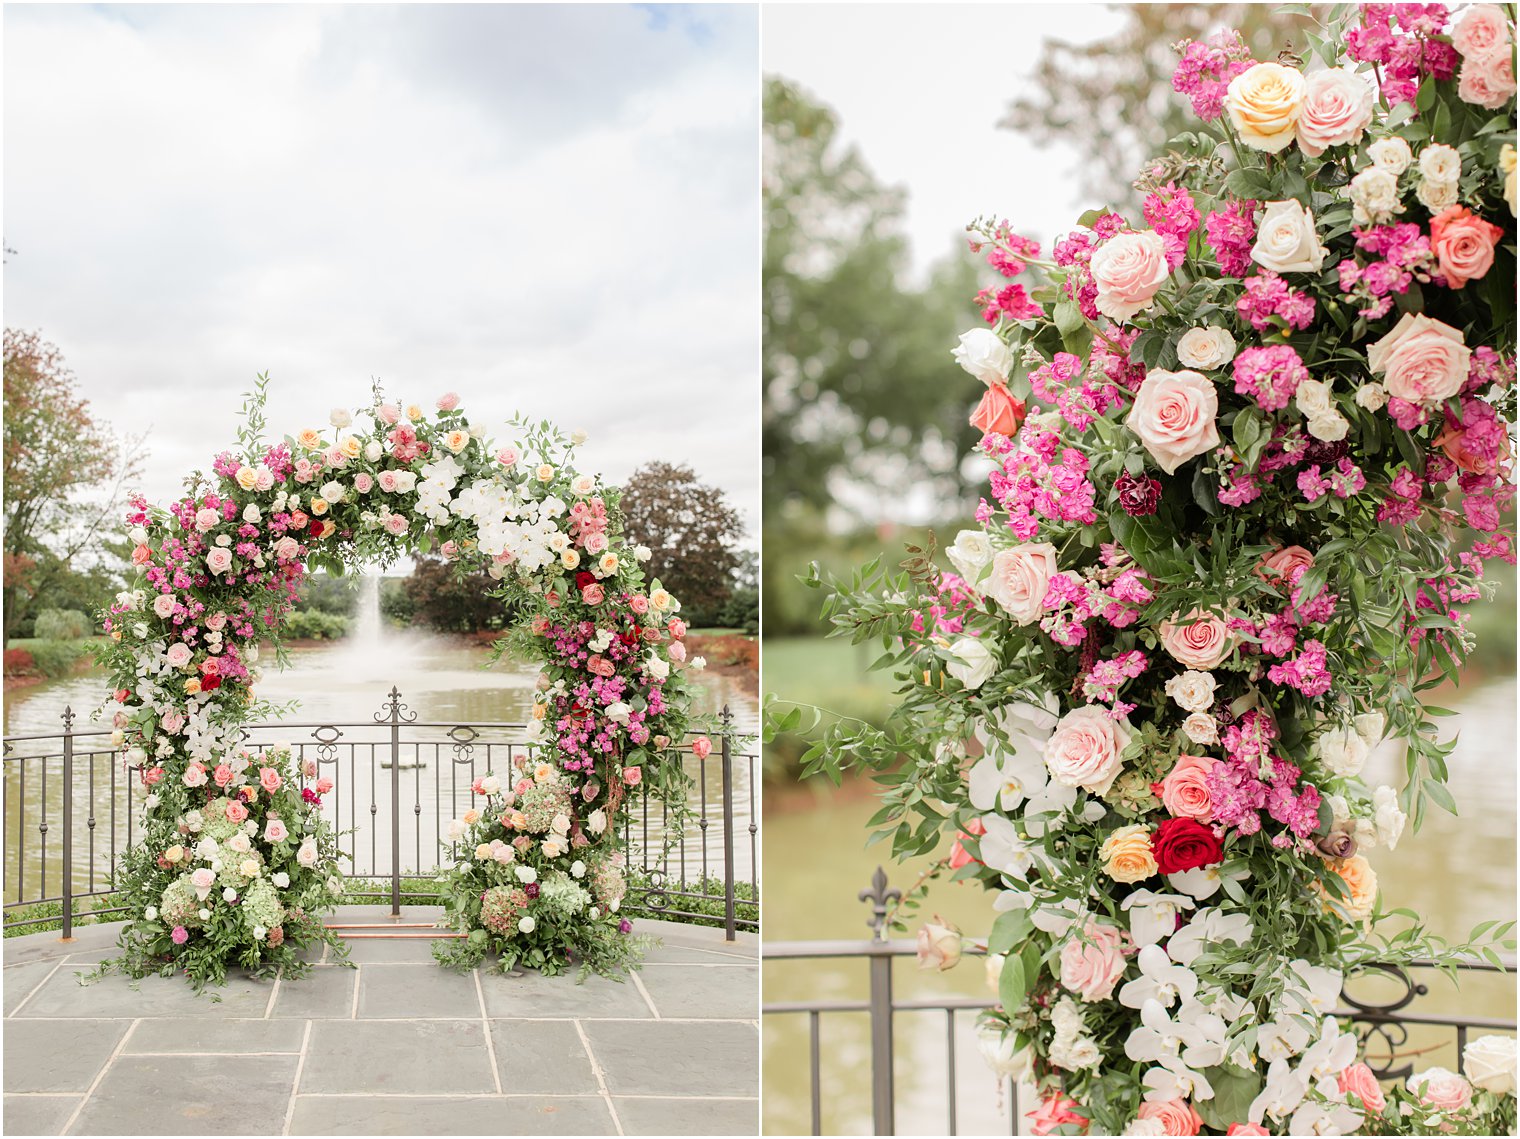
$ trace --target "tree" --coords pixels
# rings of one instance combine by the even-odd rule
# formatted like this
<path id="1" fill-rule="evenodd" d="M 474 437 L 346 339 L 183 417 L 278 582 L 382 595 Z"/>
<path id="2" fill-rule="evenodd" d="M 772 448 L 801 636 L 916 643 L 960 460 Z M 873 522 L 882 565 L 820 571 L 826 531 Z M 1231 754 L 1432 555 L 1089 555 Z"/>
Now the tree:
<path id="1" fill-rule="evenodd" d="M 121 551 L 109 524 L 119 518 L 123 488 L 141 474 L 144 452 L 141 439 L 118 440 L 76 392 L 76 380 L 58 348 L 31 331 L 4 330 L 4 427 L 3 431 L 4 523 L 4 633 L 7 643 L 20 623 L 30 619 L 42 597 L 78 591 L 79 578 L 97 577 L 113 564 L 113 550 Z M 86 607 L 93 611 L 107 597 L 97 580 Z"/>
<path id="2" fill-rule="evenodd" d="M 1024 132 L 1039 143 L 1064 142 L 1076 148 L 1083 157 L 1072 174 L 1095 204 L 1132 208 L 1140 200 L 1129 181 L 1147 158 L 1161 154 L 1166 141 L 1195 123 L 1188 101 L 1171 91 L 1171 78 L 1178 56 L 1171 46 L 1185 39 L 1199 39 L 1219 29 L 1238 29 L 1257 60 L 1271 60 L 1295 38 L 1291 33 L 1314 22 L 1311 18 L 1280 15 L 1275 5 L 1237 4 L 1134 4 L 1118 6 L 1125 15 L 1125 25 L 1110 38 L 1085 44 L 1046 40 L 1029 85 L 1032 94 L 1012 100 L 999 126 Z"/>
<path id="3" fill-rule="evenodd" d="M 979 270 L 964 249 L 940 262 L 923 288 L 908 287 L 909 249 L 901 231 L 904 191 L 880 184 L 857 149 L 841 144 L 836 114 L 785 79 L 772 77 L 765 88 L 763 188 L 766 211 L 763 264 L 763 466 L 767 529 L 788 517 L 839 505 L 868 521 L 899 511 L 904 497 L 915 491 L 941 501 L 962 499 L 970 492 L 959 464 L 978 438 L 965 422 L 976 391 L 944 381 L 955 336 L 965 329 Z"/>
<path id="4" fill-rule="evenodd" d="M 488 595 L 488 591 L 498 588 L 499 584 L 482 570 L 464 571 L 460 565 L 437 558 L 417 556 L 412 574 L 403 580 L 403 588 L 413 622 L 443 633 L 472 633 L 484 630 L 499 630 L 506 627 L 510 614 L 503 600 Z"/>
<path id="5" fill-rule="evenodd" d="M 653 555 L 645 567 L 647 576 L 657 579 L 681 601 L 689 623 L 711 623 L 730 596 L 742 560 L 733 545 L 745 533 L 739 514 L 729 505 L 721 489 L 700 482 L 692 468 L 656 461 L 639 468 L 624 486 L 621 503 L 626 533 L 632 542 L 649 547 Z"/>

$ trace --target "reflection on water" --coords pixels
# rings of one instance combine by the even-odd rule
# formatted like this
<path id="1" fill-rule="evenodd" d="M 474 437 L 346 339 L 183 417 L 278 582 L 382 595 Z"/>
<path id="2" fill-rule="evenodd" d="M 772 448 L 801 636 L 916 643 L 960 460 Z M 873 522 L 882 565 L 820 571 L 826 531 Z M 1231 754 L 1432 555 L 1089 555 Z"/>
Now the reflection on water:
<path id="1" fill-rule="evenodd" d="M 1461 942 L 1480 921 L 1515 919 L 1516 890 L 1515 792 L 1516 684 L 1511 677 L 1463 692 L 1458 716 L 1442 725 L 1461 734 L 1450 760 L 1450 788 L 1462 812 L 1460 819 L 1433 811 L 1418 834 L 1406 833 L 1397 850 L 1372 852 L 1386 907 L 1407 906 L 1424 915 L 1433 932 Z M 867 937 L 868 906 L 854 902 L 879 862 L 889 858 L 884 845 L 864 849 L 867 821 L 877 808 L 875 799 L 847 788 L 842 796 L 808 809 L 768 814 L 766 875 L 771 904 L 765 918 L 765 940 Z M 896 1015 L 897 1126 L 899 1134 L 942 1134 L 946 1131 L 948 1034 L 945 1012 L 912 1011 Z M 820 1021 L 825 1134 L 868 1134 L 871 1130 L 869 1033 L 865 1015 L 825 1014 Z M 764 1026 L 765 1131 L 806 1134 L 810 1127 L 807 1017 L 769 1015 Z M 959 1014 L 954 1025 L 957 1126 L 962 1134 L 1008 1134 L 1007 1105 L 999 1105 L 997 1083 L 976 1053 L 973 1014 Z M 764 967 L 765 1002 L 863 1000 L 868 996 L 866 962 L 856 961 L 770 961 Z M 1427 975 L 1430 992 L 1415 1006 L 1421 1011 L 1510 1018 L 1515 1007 L 1514 979 L 1482 975 L 1465 977 L 1460 993 L 1439 975 Z M 946 974 L 921 974 L 908 959 L 895 964 L 894 981 L 898 1001 L 949 995 L 987 997 L 980 959 L 972 958 Z M 991 923 L 990 898 L 971 885 L 936 883 L 921 914 L 939 913 L 973 935 L 984 935 Z M 1367 780 L 1402 784 L 1402 748 L 1384 746 L 1368 765 Z M 906 888 L 928 862 L 887 866 L 893 884 Z M 1413 1032 L 1400 1053 L 1448 1043 L 1450 1035 Z M 1450 1047 L 1420 1056 L 1417 1064 L 1456 1067 Z"/>
<path id="2" fill-rule="evenodd" d="M 439 860 L 442 827 L 468 805 L 471 778 L 509 763 L 508 734 L 492 733 L 462 750 L 443 728 L 407 728 L 402 747 L 403 768 L 391 782 L 388 727 L 370 724 L 394 684 L 419 723 L 522 722 L 529 716 L 534 675 L 506 661 L 485 669 L 490 650 L 421 634 L 387 632 L 378 643 L 336 645 L 293 651 L 283 672 L 270 667 L 258 695 L 277 704 L 299 700 L 299 707 L 276 728 L 256 733 L 253 743 L 290 742 L 314 759 L 322 753 L 307 723 L 348 722 L 331 765 L 322 770 L 339 784 L 323 808 L 340 829 L 359 828 L 343 845 L 353 853 L 352 872 L 385 875 L 390 867 L 392 786 L 402 814 L 400 854 L 405 870 L 428 870 Z M 42 881 L 54 897 L 61 883 L 61 760 L 6 763 L 5 901 L 36 898 Z M 104 736 L 75 745 L 75 891 L 103 888 L 115 855 L 129 844 L 135 823 L 119 762 L 110 752 L 88 753 L 86 747 L 107 747 Z M 723 873 L 722 767 L 716 751 L 704 764 L 689 756 L 686 767 L 694 780 L 691 805 L 707 817 L 692 820 L 663 867 L 670 879 Z M 102 677 L 89 674 L 21 690 L 5 703 L 6 735 L 57 734 L 65 705 L 74 707 L 79 732 L 108 727 L 88 720 L 104 694 Z M 753 879 L 753 762 L 740 756 L 733 765 L 735 874 L 740 881 Z M 759 708 L 736 678 L 701 673 L 695 711 L 712 714 L 729 705 L 739 732 L 754 732 Z M 658 860 L 666 830 L 662 810 L 654 804 L 647 820 L 636 814 L 632 825 L 633 859 Z M 56 752 L 56 741 L 38 741 L 41 745 L 16 744 L 16 756 Z"/>

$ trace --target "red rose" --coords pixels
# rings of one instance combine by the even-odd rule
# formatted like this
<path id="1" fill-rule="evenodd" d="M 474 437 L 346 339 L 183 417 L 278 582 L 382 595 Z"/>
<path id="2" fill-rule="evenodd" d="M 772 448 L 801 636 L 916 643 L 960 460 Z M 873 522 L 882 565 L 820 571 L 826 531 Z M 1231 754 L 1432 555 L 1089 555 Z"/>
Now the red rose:
<path id="1" fill-rule="evenodd" d="M 576 574 L 575 579 L 577 588 L 584 590 L 588 586 L 596 581 L 595 575 L 587 571 L 581 571 Z"/>
<path id="2" fill-rule="evenodd" d="M 319 519 L 313 519 L 310 523 L 308 529 L 308 535 L 314 538 L 320 538 L 324 529 L 324 522 Z"/>
<path id="3" fill-rule="evenodd" d="M 1211 828 L 1191 818 L 1179 817 L 1168 819 L 1160 824 L 1152 839 L 1152 849 L 1159 871 L 1163 874 L 1170 874 L 1222 862 L 1222 844 Z"/>
<path id="4" fill-rule="evenodd" d="M 222 683 L 222 678 L 217 674 L 206 674 L 201 678 L 200 689 L 202 693 L 213 691 L 220 687 Z"/>

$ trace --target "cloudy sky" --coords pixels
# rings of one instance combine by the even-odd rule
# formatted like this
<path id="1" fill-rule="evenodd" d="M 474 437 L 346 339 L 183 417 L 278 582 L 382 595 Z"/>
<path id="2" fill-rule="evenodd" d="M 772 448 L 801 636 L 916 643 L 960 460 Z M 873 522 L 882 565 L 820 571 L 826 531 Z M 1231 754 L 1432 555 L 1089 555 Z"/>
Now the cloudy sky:
<path id="1" fill-rule="evenodd" d="M 686 463 L 727 491 L 753 531 L 758 525 L 758 20 L 753 7 L 575 6 L 7 6 L 5 17 L 5 245 L 5 321 L 57 342 L 95 409 L 120 432 L 151 432 L 146 492 L 167 502 L 184 476 L 233 441 L 239 395 L 260 370 L 272 374 L 269 426 L 277 435 L 324 423 L 329 407 L 365 404 L 374 377 L 395 397 L 428 403 L 448 389 L 496 436 L 515 409 L 590 432 L 582 461 L 618 480 L 651 458 Z"/>
<path id="2" fill-rule="evenodd" d="M 1079 154 L 1062 147 L 1037 148 L 1027 137 L 995 127 L 1010 100 L 1026 91 L 1043 40 L 1055 36 L 1075 43 L 1101 38 L 1117 29 L 1123 17 L 1105 5 L 971 4 L 873 4 L 866 19 L 858 6 L 841 4 L 765 5 L 762 54 L 764 70 L 797 81 L 839 113 L 844 139 L 857 145 L 880 180 L 908 188 L 907 225 L 917 271 L 962 245 L 965 224 L 980 215 L 995 214 L 1045 242 L 1065 231 L 1091 203 L 1082 201 L 1066 176 Z"/>

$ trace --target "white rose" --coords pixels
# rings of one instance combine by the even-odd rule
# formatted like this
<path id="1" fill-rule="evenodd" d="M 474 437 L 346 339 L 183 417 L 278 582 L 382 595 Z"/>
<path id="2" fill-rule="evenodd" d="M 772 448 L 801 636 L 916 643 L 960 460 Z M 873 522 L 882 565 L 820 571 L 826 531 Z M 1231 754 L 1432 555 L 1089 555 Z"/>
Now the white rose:
<path id="1" fill-rule="evenodd" d="M 1187 712 L 1205 712 L 1213 705 L 1216 682 L 1211 672 L 1188 670 L 1179 675 L 1172 677 L 1165 682 L 1165 693 Z"/>
<path id="2" fill-rule="evenodd" d="M 1373 794 L 1374 818 L 1378 841 L 1390 850 L 1394 850 L 1407 822 L 1407 816 L 1399 807 L 1396 792 L 1389 786 L 1379 786 Z"/>
<path id="3" fill-rule="evenodd" d="M 1259 225 L 1256 241 L 1251 252 L 1252 259 L 1265 268 L 1278 273 L 1299 272 L 1318 272 L 1322 267 L 1327 251 L 1317 237 L 1313 213 L 1295 199 L 1266 202 L 1265 213 Z"/>
<path id="4" fill-rule="evenodd" d="M 629 725 L 632 710 L 631 706 L 621 701 L 605 706 L 604 713 L 607 719 L 620 724 Z"/>
<path id="5" fill-rule="evenodd" d="M 149 906 L 144 910 L 144 916 L 146 920 L 151 921 L 156 920 L 158 913 L 157 907 Z"/>
<path id="6" fill-rule="evenodd" d="M 1349 421 L 1337 411 L 1333 410 L 1324 415 L 1311 417 L 1307 423 L 1307 430 L 1312 437 L 1323 442 L 1336 442 L 1344 439 L 1349 430 Z"/>
<path id="7" fill-rule="evenodd" d="M 1368 148 L 1368 156 L 1377 167 L 1397 177 L 1407 170 L 1412 161 L 1412 153 L 1407 141 L 1400 137 L 1393 136 L 1374 141 Z"/>
<path id="8" fill-rule="evenodd" d="M 977 1042 L 979 1051 L 990 1069 L 997 1075 L 1020 1081 L 1026 1079 L 1033 1071 L 1032 1054 L 1030 1048 L 1017 1049 L 1017 1035 L 1011 1031 L 1005 1031 L 993 1025 L 981 1025 L 977 1031 Z"/>
<path id="9" fill-rule="evenodd" d="M 981 638 L 967 636 L 959 638 L 951 644 L 950 651 L 955 659 L 948 662 L 946 668 L 950 675 L 972 691 L 978 688 L 997 670 L 995 656 Z"/>
<path id="10" fill-rule="evenodd" d="M 1512 1036 L 1486 1035 L 1469 1042 L 1463 1052 L 1462 1067 L 1469 1081 L 1477 1088 L 1499 1095 L 1514 1095 L 1516 1087 L 1516 1038 Z"/>
<path id="11" fill-rule="evenodd" d="M 1397 176 L 1385 168 L 1375 165 L 1360 172 L 1352 178 L 1346 191 L 1354 206 L 1354 220 L 1360 225 L 1382 224 L 1390 220 L 1394 214 L 1402 212 Z"/>
<path id="12" fill-rule="evenodd" d="M 145 528 L 139 526 L 131 529 L 129 533 L 129 538 L 134 544 L 141 545 L 146 544 L 148 540 L 148 534 Z"/>
<path id="13" fill-rule="evenodd" d="M 1210 325 L 1191 328 L 1182 334 L 1176 345 L 1178 360 L 1185 368 L 1207 371 L 1220 368 L 1234 357 L 1236 349 L 1235 341 L 1229 331 L 1219 326 Z"/>
<path id="14" fill-rule="evenodd" d="M 274 886 L 281 889 L 289 888 L 290 880 L 288 873 L 281 871 L 272 875 L 271 880 Z"/>
<path id="15" fill-rule="evenodd" d="M 329 481 L 320 488 L 320 494 L 330 505 L 339 503 L 344 499 L 345 487 L 337 481 Z"/>
<path id="16" fill-rule="evenodd" d="M 1454 182 L 1437 182 L 1426 179 L 1418 184 L 1416 195 L 1421 204 L 1432 212 L 1439 212 L 1457 203 L 1458 197 L 1458 184 Z"/>
<path id="17" fill-rule="evenodd" d="M 524 915 L 518 922 L 518 928 L 521 933 L 527 934 L 532 932 L 536 927 L 536 923 L 533 917 Z"/>
<path id="18" fill-rule="evenodd" d="M 959 346 L 952 351 L 953 358 L 967 372 L 988 384 L 1006 381 L 1014 366 L 1014 357 L 1007 344 L 991 329 L 977 328 L 964 333 L 959 340 Z"/>
<path id="19" fill-rule="evenodd" d="M 1423 148 L 1419 160 L 1419 170 L 1424 179 L 1431 182 L 1455 184 L 1460 179 L 1462 163 L 1460 154 L 1456 149 L 1448 145 L 1436 143 Z"/>
<path id="20" fill-rule="evenodd" d="M 1358 775 L 1368 758 L 1369 750 L 1364 740 L 1354 730 L 1337 727 L 1323 732 L 1316 742 L 1316 753 L 1323 764 L 1336 775 L 1348 778 Z"/>
<path id="21" fill-rule="evenodd" d="M 1371 382 L 1360 386 L 1354 394 L 1354 402 L 1365 410 L 1376 411 L 1385 406 L 1388 398 L 1386 390 L 1381 383 Z"/>
<path id="22" fill-rule="evenodd" d="M 646 672 L 656 679 L 665 679 L 670 673 L 670 664 L 656 655 L 652 654 L 645 663 Z"/>
<path id="23" fill-rule="evenodd" d="M 1205 712 L 1193 712 L 1185 718 L 1182 727 L 1189 740 L 1196 744 L 1208 746 L 1218 742 L 1218 727 L 1214 717 Z"/>
<path id="24" fill-rule="evenodd" d="M 1029 543 L 998 551 L 992 559 L 992 569 L 984 588 L 987 595 L 1012 616 L 1017 624 L 1026 626 L 1038 622 L 1044 610 L 1043 602 L 1051 579 L 1058 571 L 1055 547 L 1048 543 Z"/>
<path id="25" fill-rule="evenodd" d="M 372 463 L 379 461 L 383 455 L 383 445 L 378 441 L 371 441 L 365 445 L 364 454 L 366 460 Z"/>
<path id="26" fill-rule="evenodd" d="M 641 562 L 648 562 L 652 557 L 652 550 L 643 544 L 635 547 L 634 551 L 636 559 Z"/>
<path id="27" fill-rule="evenodd" d="M 587 869 L 585 862 L 577 859 L 570 867 L 570 872 L 573 877 L 578 879 L 584 877 Z"/>
<path id="28" fill-rule="evenodd" d="M 1370 747 L 1375 747 L 1383 738 L 1386 731 L 1386 718 L 1383 713 L 1375 711 L 1356 715 L 1354 721 L 1357 732 Z"/>
<path id="29" fill-rule="evenodd" d="M 526 884 L 530 884 L 537 881 L 537 871 L 533 867 L 525 866 L 518 866 L 515 870 L 515 875 L 520 883 Z"/>
<path id="30" fill-rule="evenodd" d="M 222 896 L 225 902 L 231 903 L 237 899 L 237 891 L 230 887 L 223 889 Z"/>
<path id="31" fill-rule="evenodd" d="M 990 541 L 983 530 L 962 530 L 957 533 L 954 544 L 946 549 L 946 554 L 960 576 L 969 584 L 974 585 L 985 568 L 991 563 L 993 551 Z"/>
<path id="32" fill-rule="evenodd" d="M 210 919 L 210 910 L 202 907 L 198 912 L 198 917 L 203 921 Z"/>
<path id="33" fill-rule="evenodd" d="M 605 831 L 607 824 L 607 817 L 605 811 L 599 808 L 587 816 L 587 830 L 594 835 L 599 835 Z"/>
<path id="34" fill-rule="evenodd" d="M 319 858 L 318 850 L 314 840 L 306 839 L 298 849 L 296 857 L 299 864 L 308 868 L 316 866 Z"/>
<path id="35" fill-rule="evenodd" d="M 700 671 L 704 670 L 707 664 L 704 656 L 698 655 L 691 658 L 688 663 L 688 669 L 695 671 Z"/>
<path id="36" fill-rule="evenodd" d="M 242 513 L 243 520 L 248 523 L 258 523 L 261 518 L 261 511 L 257 505 L 250 503 Z"/>
<path id="37" fill-rule="evenodd" d="M 1064 786 L 1083 788 L 1100 796 L 1110 788 L 1122 765 L 1121 753 L 1130 741 L 1131 732 L 1127 719 L 1114 720 L 1106 709 L 1092 705 L 1086 705 L 1069 713 L 1060 720 L 1044 748 L 1044 759 L 1053 779 Z"/>
<path id="38" fill-rule="evenodd" d="M 352 413 L 346 409 L 340 408 L 335 408 L 329 412 L 329 423 L 336 428 L 343 428 L 352 424 L 353 420 Z"/>

